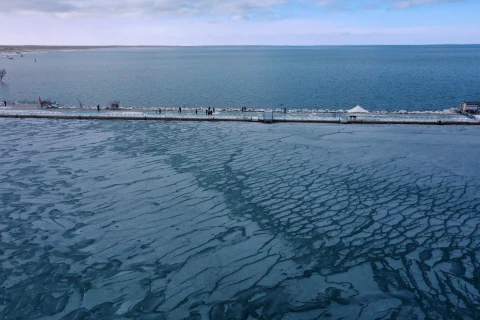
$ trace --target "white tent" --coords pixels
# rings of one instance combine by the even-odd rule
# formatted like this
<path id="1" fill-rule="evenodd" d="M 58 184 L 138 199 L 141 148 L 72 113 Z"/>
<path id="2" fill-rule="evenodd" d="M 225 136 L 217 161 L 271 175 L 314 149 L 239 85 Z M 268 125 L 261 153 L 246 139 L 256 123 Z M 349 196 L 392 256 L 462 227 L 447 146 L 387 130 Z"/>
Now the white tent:
<path id="1" fill-rule="evenodd" d="M 362 106 L 357 105 L 356 107 L 347 111 L 349 113 L 367 113 L 370 112 L 366 110 L 361 107 Z"/>

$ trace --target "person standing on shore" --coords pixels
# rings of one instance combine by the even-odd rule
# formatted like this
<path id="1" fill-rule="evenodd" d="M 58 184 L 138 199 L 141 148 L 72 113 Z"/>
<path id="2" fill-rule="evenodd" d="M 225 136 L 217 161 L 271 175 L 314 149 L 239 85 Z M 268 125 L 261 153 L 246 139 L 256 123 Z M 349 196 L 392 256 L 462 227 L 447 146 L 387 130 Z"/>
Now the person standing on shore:
<path id="1" fill-rule="evenodd" d="M 196 107 L 195 112 L 197 115 L 198 113 L 197 108 Z"/>
<path id="2" fill-rule="evenodd" d="M 5 108 L 7 106 L 7 102 L 5 100 L 4 102 Z"/>
<path id="3" fill-rule="evenodd" d="M 98 104 L 97 106 L 97 112 L 101 111 L 100 110 L 100 106 Z"/>

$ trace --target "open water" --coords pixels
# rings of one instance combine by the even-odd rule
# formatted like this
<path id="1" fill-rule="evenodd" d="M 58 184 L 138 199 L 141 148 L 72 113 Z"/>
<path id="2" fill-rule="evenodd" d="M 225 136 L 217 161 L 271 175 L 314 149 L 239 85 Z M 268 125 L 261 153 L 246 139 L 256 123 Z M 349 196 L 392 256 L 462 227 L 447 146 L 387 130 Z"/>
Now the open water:
<path id="1" fill-rule="evenodd" d="M 0 319 L 399 319 L 477 319 L 480 306 L 480 212 L 479 129 L 475 127 L 331 125 L 123 121 L 0 119 Z"/>
<path id="2" fill-rule="evenodd" d="M 78 106 L 80 100 L 84 105 L 95 106 L 99 104 L 105 107 L 111 100 L 120 100 L 123 107 L 186 107 L 263 108 L 328 109 L 332 110 L 349 109 L 359 104 L 368 110 L 407 110 L 412 111 L 441 110 L 458 107 L 463 100 L 480 100 L 480 45 L 455 46 L 340 46 L 296 47 L 190 47 L 138 48 L 108 49 L 40 54 L 30 54 L 10 60 L 0 57 L 0 67 L 7 70 L 6 84 L 0 85 L 0 100 L 27 102 L 35 102 L 39 96 L 64 104 Z"/>

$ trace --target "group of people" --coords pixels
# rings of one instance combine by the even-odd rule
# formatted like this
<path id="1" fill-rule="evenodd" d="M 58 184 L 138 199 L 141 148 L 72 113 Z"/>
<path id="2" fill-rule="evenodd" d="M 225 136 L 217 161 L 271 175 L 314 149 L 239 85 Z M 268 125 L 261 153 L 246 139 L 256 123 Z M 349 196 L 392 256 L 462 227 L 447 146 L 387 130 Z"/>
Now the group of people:
<path id="1" fill-rule="evenodd" d="M 210 106 L 209 108 L 205 110 L 207 116 L 208 115 L 213 115 L 214 112 L 215 114 L 215 108 L 212 109 Z M 182 108 L 180 107 L 179 106 L 178 113 L 181 113 L 182 112 Z M 195 110 L 195 114 L 198 114 L 198 110 L 197 107 Z M 159 108 L 159 113 L 161 113 L 160 110 Z"/>
<path id="2" fill-rule="evenodd" d="M 215 114 L 215 108 L 210 108 L 209 106 L 209 108 L 205 110 L 206 115 L 213 115 L 214 112 Z M 161 110 L 160 108 L 154 112 L 157 114 L 161 114 Z M 178 113 L 182 113 L 182 109 L 180 106 L 177 111 Z M 195 110 L 195 114 L 198 114 L 198 110 L 197 107 Z"/>
<path id="3" fill-rule="evenodd" d="M 207 116 L 208 115 L 213 115 L 211 114 L 215 113 L 215 108 L 213 108 L 213 109 L 209 107 L 209 108 L 205 110 Z M 198 110 L 196 107 L 195 112 L 195 114 L 198 114 Z M 181 108 L 179 108 L 180 111 L 178 112 L 181 112 Z"/>

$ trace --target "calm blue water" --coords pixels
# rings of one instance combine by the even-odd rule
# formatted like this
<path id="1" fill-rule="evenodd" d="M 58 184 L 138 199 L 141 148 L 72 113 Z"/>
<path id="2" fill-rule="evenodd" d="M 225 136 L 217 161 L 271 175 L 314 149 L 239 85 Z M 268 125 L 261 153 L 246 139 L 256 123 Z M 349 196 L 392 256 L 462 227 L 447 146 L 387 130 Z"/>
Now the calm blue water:
<path id="1" fill-rule="evenodd" d="M 105 105 L 113 99 L 120 99 L 122 106 L 176 107 L 185 105 L 189 107 L 227 107 L 278 108 L 282 104 L 287 108 L 330 109 L 349 109 L 359 104 L 370 110 L 440 110 L 458 106 L 462 100 L 480 100 L 480 45 L 462 46 L 384 46 L 334 47 L 200 47 L 107 49 L 86 51 L 27 55 L 13 60 L 0 59 L 0 67 L 8 70 L 6 85 L 1 85 L 0 100 L 19 101 L 35 101 L 39 95 L 64 104 L 78 105 L 78 99 L 85 105 Z"/>
<path id="2" fill-rule="evenodd" d="M 0 318 L 5 319 L 327 319 L 477 319 L 480 306 L 480 213 L 479 128 L 466 126 L 404 126 L 308 125 L 233 123 L 0 119 Z"/>

